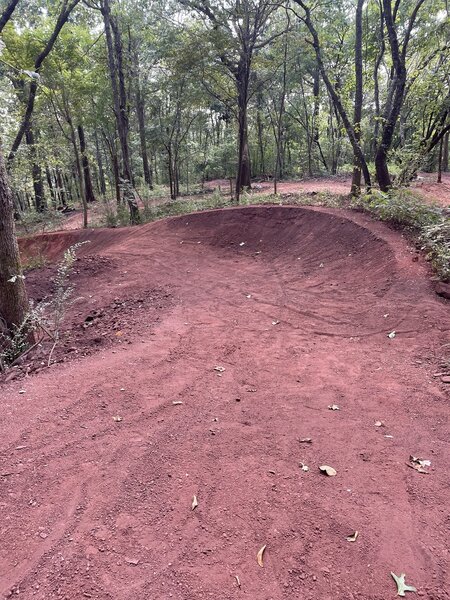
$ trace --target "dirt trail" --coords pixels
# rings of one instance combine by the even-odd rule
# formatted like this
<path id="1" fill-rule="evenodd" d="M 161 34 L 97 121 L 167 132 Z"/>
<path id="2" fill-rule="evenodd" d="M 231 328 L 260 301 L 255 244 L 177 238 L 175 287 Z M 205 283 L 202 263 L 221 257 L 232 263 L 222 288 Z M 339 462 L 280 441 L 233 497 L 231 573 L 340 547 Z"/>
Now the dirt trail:
<path id="1" fill-rule="evenodd" d="M 81 251 L 109 259 L 93 278 L 80 274 L 77 290 L 80 301 L 69 316 L 81 328 L 86 315 L 124 297 L 144 295 L 150 289 L 167 290 L 173 301 L 160 309 L 159 322 L 144 306 L 134 317 L 134 330 L 124 341 L 110 330 L 111 343 L 90 357 L 72 361 L 0 388 L 2 411 L 0 466 L 0 598 L 48 599 L 149 600 L 249 599 L 274 600 L 385 600 L 396 595 L 390 571 L 407 574 L 407 581 L 429 600 L 449 599 L 448 499 L 448 388 L 435 376 L 450 327 L 448 304 L 432 292 L 427 265 L 414 261 L 403 237 L 365 216 L 338 211 L 284 207 L 248 208 L 195 214 L 126 230 L 49 234 L 39 242 L 52 256 L 78 238 L 91 234 L 93 242 Z M 411 454 L 431 460 L 431 474 L 421 474 L 406 465 Z M 336 468 L 337 477 L 325 477 L 317 468 L 324 463 Z M 264 568 L 257 565 L 256 554 L 265 543 Z M 356 530 L 361 533 L 355 544 L 345 539 Z M 198 508 L 191 510 L 193 494 L 198 497 Z M 101 327 L 101 316 L 91 326 Z"/>

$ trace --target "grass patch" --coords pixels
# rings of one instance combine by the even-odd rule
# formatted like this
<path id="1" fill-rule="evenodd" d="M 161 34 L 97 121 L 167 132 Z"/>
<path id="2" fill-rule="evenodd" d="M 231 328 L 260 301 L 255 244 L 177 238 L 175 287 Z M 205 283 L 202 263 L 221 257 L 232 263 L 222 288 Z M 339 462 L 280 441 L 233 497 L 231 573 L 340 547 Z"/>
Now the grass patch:
<path id="1" fill-rule="evenodd" d="M 425 254 L 439 278 L 444 281 L 450 281 L 450 219 L 447 213 L 439 206 L 426 204 L 410 191 L 405 189 L 397 189 L 388 194 L 376 190 L 369 194 L 352 201 L 351 207 L 364 210 L 369 213 L 377 219 L 388 223 L 395 228 L 408 232 L 416 243 Z"/>

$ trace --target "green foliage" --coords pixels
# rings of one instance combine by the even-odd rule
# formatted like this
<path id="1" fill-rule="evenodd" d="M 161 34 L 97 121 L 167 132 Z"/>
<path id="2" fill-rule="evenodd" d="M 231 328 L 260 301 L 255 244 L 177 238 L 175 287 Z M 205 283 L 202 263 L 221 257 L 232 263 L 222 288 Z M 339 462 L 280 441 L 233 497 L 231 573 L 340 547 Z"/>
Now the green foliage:
<path id="1" fill-rule="evenodd" d="M 353 201 L 353 206 L 368 211 L 378 219 L 388 222 L 395 227 L 408 230 L 413 235 L 431 263 L 434 270 L 440 279 L 446 281 L 450 280 L 450 219 L 447 213 L 440 207 L 426 204 L 408 190 L 401 189 L 388 194 L 377 191 Z"/>
<path id="2" fill-rule="evenodd" d="M 422 249 L 426 251 L 434 269 L 442 280 L 446 281 L 450 281 L 450 218 L 447 216 L 443 216 L 440 221 L 432 225 L 425 226 L 422 230 L 420 238 L 422 245 Z"/>

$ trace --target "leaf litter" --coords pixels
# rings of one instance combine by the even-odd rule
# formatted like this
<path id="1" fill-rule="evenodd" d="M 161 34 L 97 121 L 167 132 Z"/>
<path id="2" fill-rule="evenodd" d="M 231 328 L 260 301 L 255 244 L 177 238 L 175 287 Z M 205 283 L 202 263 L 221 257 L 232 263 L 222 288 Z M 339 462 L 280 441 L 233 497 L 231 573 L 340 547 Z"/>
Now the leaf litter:
<path id="1" fill-rule="evenodd" d="M 323 465 L 319 467 L 320 471 L 330 477 L 336 476 L 337 472 L 333 467 L 327 465 Z"/>
<path id="2" fill-rule="evenodd" d="M 263 564 L 263 557 L 266 547 L 266 545 L 265 545 L 258 551 L 257 556 L 257 561 L 259 566 L 261 567 L 265 566 Z"/>
<path id="3" fill-rule="evenodd" d="M 425 474 L 430 474 L 430 471 L 426 468 L 431 467 L 431 461 L 427 459 L 422 459 L 411 455 L 409 458 L 409 462 L 405 464 L 420 473 Z"/>
<path id="4" fill-rule="evenodd" d="M 406 575 L 403 573 L 398 576 L 391 572 L 391 575 L 396 583 L 397 587 L 397 595 L 400 596 L 404 597 L 405 596 L 405 592 L 409 591 L 410 592 L 417 592 L 417 589 L 413 586 L 408 585 L 405 583 L 405 579 Z"/>

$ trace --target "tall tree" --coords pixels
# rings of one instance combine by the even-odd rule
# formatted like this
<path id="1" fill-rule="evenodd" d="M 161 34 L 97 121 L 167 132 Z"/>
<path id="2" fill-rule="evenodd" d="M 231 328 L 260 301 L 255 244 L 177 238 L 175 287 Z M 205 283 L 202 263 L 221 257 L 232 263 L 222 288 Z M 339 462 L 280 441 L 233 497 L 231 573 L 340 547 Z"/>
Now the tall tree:
<path id="1" fill-rule="evenodd" d="M 248 106 L 251 93 L 250 87 L 252 71 L 252 64 L 256 53 L 285 32 L 281 31 L 267 35 L 270 18 L 280 5 L 267 0 L 231 0 L 215 5 L 208 1 L 202 2 L 195 0 L 180 0 L 181 4 L 192 8 L 205 17 L 213 29 L 213 41 L 217 55 L 234 80 L 237 94 L 238 136 L 238 163 L 236 181 L 236 191 L 237 201 L 242 188 L 251 188 L 251 168 L 248 131 Z"/>
<path id="2" fill-rule="evenodd" d="M 128 102 L 123 61 L 123 46 L 120 28 L 116 18 L 111 14 L 110 0 L 101 0 L 100 8 L 104 22 L 107 47 L 108 62 L 113 94 L 114 110 L 122 155 L 122 160 L 124 191 L 130 212 L 130 222 L 135 225 L 140 219 L 139 210 L 133 183 L 130 155 L 129 136 Z"/>
<path id="3" fill-rule="evenodd" d="M 383 11 L 393 67 L 393 75 L 391 79 L 383 119 L 383 127 L 380 141 L 375 158 L 377 181 L 382 191 L 387 191 L 393 186 L 388 166 L 388 153 L 392 144 L 396 126 L 404 100 L 407 80 L 406 56 L 412 33 L 419 11 L 425 0 L 418 0 L 415 4 L 407 21 L 402 43 L 399 41 L 395 21 L 401 0 L 396 1 L 393 8 L 391 0 L 383 0 Z"/>
<path id="4" fill-rule="evenodd" d="M 365 155 L 362 149 L 357 135 L 348 115 L 343 102 L 335 86 L 332 82 L 324 61 L 322 47 L 317 30 L 312 19 L 312 14 L 311 7 L 302 0 L 294 0 L 303 10 L 303 15 L 296 15 L 304 22 L 312 37 L 311 45 L 313 46 L 321 76 L 324 82 L 335 107 L 341 118 L 353 150 L 354 155 L 361 166 L 365 181 L 366 186 L 369 190 L 371 186 L 371 178 Z"/>
<path id="5" fill-rule="evenodd" d="M 28 310 L 28 299 L 23 276 L 18 245 L 16 237 L 14 218 L 14 210 L 11 191 L 7 178 L 7 173 L 2 151 L 0 146 L 0 327 L 6 335 L 12 333 L 14 329 L 23 323 Z M 12 15 L 17 3 L 10 2 L 0 17 L 0 34 Z"/>

